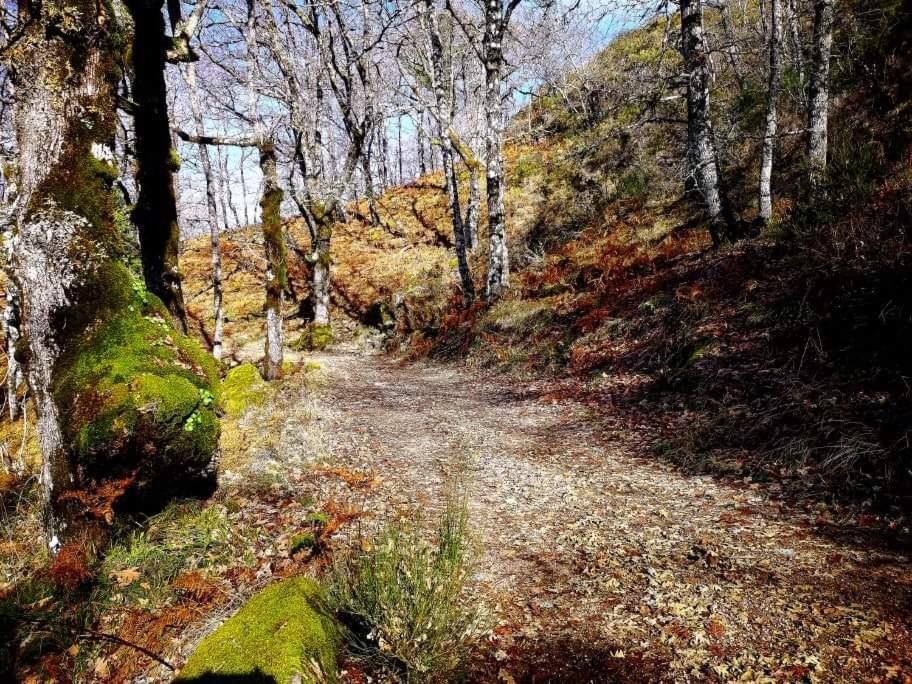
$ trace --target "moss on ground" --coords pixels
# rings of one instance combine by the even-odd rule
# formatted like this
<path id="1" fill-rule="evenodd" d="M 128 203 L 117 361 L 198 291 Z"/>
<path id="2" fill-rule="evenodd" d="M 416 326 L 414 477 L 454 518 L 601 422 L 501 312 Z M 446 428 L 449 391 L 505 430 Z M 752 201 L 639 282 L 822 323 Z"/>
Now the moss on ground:
<path id="1" fill-rule="evenodd" d="M 231 618 L 217 630 L 202 641 L 190 658 L 176 681 L 181 682 L 206 681 L 208 677 L 256 677 L 260 680 L 286 684 L 294 681 L 315 682 L 333 679 L 336 667 L 336 653 L 340 643 L 340 637 L 335 622 L 323 611 L 320 587 L 313 581 L 303 577 L 294 577 L 270 586 L 254 596 Z"/>
<path id="2" fill-rule="evenodd" d="M 228 415 L 234 417 L 240 416 L 248 407 L 261 404 L 269 394 L 269 385 L 264 381 L 255 365 L 251 363 L 245 363 L 237 366 L 228 371 L 222 383 L 221 395 L 223 408 Z"/>
<path id="3" fill-rule="evenodd" d="M 86 478 L 99 479 L 130 473 L 137 475 L 140 481 L 151 481 L 163 473 L 182 475 L 206 471 L 218 444 L 219 426 L 216 414 L 219 391 L 218 367 L 196 341 L 176 331 L 164 306 L 120 263 L 108 261 L 99 266 L 93 279 L 96 306 L 89 312 L 73 312 L 74 328 L 84 331 L 69 342 L 56 366 L 53 390 L 57 405 L 61 408 L 66 446 Z"/>

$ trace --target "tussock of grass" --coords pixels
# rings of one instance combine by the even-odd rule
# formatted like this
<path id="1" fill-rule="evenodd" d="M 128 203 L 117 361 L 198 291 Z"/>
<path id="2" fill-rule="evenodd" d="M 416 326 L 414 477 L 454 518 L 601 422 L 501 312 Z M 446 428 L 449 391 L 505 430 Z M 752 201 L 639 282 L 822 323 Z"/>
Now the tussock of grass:
<path id="1" fill-rule="evenodd" d="M 331 569 L 329 602 L 351 627 L 352 649 L 358 655 L 373 659 L 413 681 L 446 681 L 464 660 L 470 643 L 479 632 L 480 618 L 478 611 L 466 597 L 466 580 L 470 561 L 467 545 L 467 507 L 464 499 L 451 499 L 439 523 L 435 542 L 429 541 L 419 521 L 398 520 L 391 523 L 372 542 L 362 544 L 364 551 L 337 559 Z"/>

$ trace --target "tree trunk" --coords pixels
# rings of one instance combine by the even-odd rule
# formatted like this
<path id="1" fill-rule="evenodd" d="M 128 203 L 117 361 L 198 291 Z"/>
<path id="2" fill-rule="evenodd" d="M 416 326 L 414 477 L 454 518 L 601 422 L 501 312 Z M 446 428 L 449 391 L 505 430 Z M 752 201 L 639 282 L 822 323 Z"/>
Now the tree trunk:
<path id="1" fill-rule="evenodd" d="M 716 148 L 710 118 L 709 85 L 710 77 L 703 33 L 703 9 L 701 0 L 682 0 L 680 4 L 682 39 L 682 52 L 687 83 L 688 163 L 697 187 L 703 198 L 709 222 L 709 228 L 714 245 L 719 246 L 723 240 L 732 240 L 733 223 L 721 183 Z"/>
<path id="2" fill-rule="evenodd" d="M 478 227 L 480 200 L 479 173 L 481 164 L 471 148 L 458 138 L 451 129 L 449 137 L 454 149 L 459 155 L 469 172 L 469 197 L 466 209 L 465 218 L 463 223 L 467 249 L 474 249 L 478 244 Z"/>
<path id="3" fill-rule="evenodd" d="M 486 156 L 486 192 L 489 239 L 489 258 L 486 291 L 486 297 L 490 300 L 498 299 L 508 286 L 510 272 L 508 248 L 506 238 L 504 197 L 505 183 L 503 163 L 503 131 L 502 76 L 503 60 L 504 10 L 502 0 L 491 0 L 485 4 L 485 21 L 483 41 L 485 80 Z"/>
<path id="4" fill-rule="evenodd" d="M 380 188 L 383 193 L 390 185 L 388 158 L 389 154 L 389 149 L 388 133 L 386 129 L 386 120 L 382 116 L 378 118 L 376 130 L 376 135 L 379 151 L 379 164 Z"/>
<path id="5" fill-rule="evenodd" d="M 320 326 L 330 326 L 330 286 L 331 278 L 330 274 L 331 262 L 330 250 L 334 218 L 331 211 L 321 206 L 314 210 L 317 227 L 312 256 L 313 266 L 312 290 L 313 294 L 314 324 Z"/>
<path id="6" fill-rule="evenodd" d="M 416 144 L 417 152 L 418 174 L 420 178 L 426 175 L 428 171 L 426 162 L 425 149 L 424 118 L 423 112 L 419 117 L 419 124 L 417 128 Z"/>
<path id="7" fill-rule="evenodd" d="M 222 356 L 223 330 L 223 305 L 222 274 L 220 244 L 220 232 L 215 181 L 208 146 L 202 144 L 197 147 L 205 182 L 211 251 L 214 328 L 212 338 L 212 353 L 215 359 L 220 360 Z M 204 131 L 204 125 L 197 84 L 195 64 L 189 63 L 185 68 L 185 75 L 192 114 L 197 134 L 202 135 Z"/>
<path id="8" fill-rule="evenodd" d="M 44 458 L 40 477 L 44 506 L 43 524 L 46 539 L 53 552 L 59 548 L 57 521 L 53 505 L 55 488 L 69 480 L 59 409 L 52 394 L 54 366 L 62 352 L 53 319 L 69 302 L 68 292 L 78 278 L 71 253 L 81 236 L 99 226 L 90 226 L 77 193 L 100 193 L 103 199 L 107 192 L 99 180 L 77 171 L 93 158 L 93 149 L 107 149 L 114 137 L 114 97 L 117 82 L 110 55 L 100 46 L 104 24 L 114 17 L 74 15 L 84 37 L 97 39 L 83 41 L 50 32 L 51 11 L 39 6 L 33 19 L 34 42 L 27 42 L 12 71 L 18 87 L 16 121 L 21 177 L 14 268 L 24 308 L 24 329 L 29 349 L 28 377 L 38 413 L 38 436 Z M 70 72 L 62 86 L 55 86 L 59 66 L 74 63 L 84 65 L 80 70 Z M 102 217 L 109 210 L 102 198 Z M 76 112 L 85 112 L 84 120 L 77 119 Z"/>
<path id="9" fill-rule="evenodd" d="M 283 326 L 282 309 L 284 292 L 287 286 L 286 253 L 282 230 L 281 213 L 282 191 L 279 184 L 276 157 L 274 145 L 271 141 L 264 141 L 259 145 L 260 165 L 263 177 L 263 195 L 260 203 L 262 228 L 267 266 L 265 292 L 266 335 L 264 368 L 264 378 L 272 381 L 281 377 L 283 358 Z"/>
<path id="10" fill-rule="evenodd" d="M 447 137 L 441 135 L 442 145 L 442 157 L 446 190 L 450 207 L 454 236 L 454 245 L 463 293 L 463 303 L 467 307 L 474 301 L 475 291 L 467 257 L 466 241 L 459 197 L 458 184 L 455 168 L 455 161 L 452 148 Z"/>
<path id="11" fill-rule="evenodd" d="M 28 32 L 10 65 L 17 85 L 17 134 L 21 178 L 13 266 L 22 304 L 22 333 L 27 344 L 26 375 L 37 412 L 37 431 L 43 457 L 40 481 L 45 505 L 44 531 L 52 550 L 78 529 L 87 534 L 112 520 L 115 503 L 129 491 L 159 497 L 207 469 L 219 437 L 214 407 L 201 404 L 201 392 L 211 390 L 214 375 L 201 350 L 167 324 L 168 311 L 136 281 L 122 262 L 124 226 L 120 225 L 113 199 L 117 174 L 112 150 L 116 126 L 116 94 L 125 45 L 120 43 L 116 17 L 102 4 L 87 14 L 79 1 L 33 5 Z M 60 15 L 69 16 L 66 31 L 61 30 Z M 184 427 L 192 415 L 193 435 Z"/>
<path id="12" fill-rule="evenodd" d="M 178 262 L 180 237 L 173 175 L 180 163 L 172 145 L 164 76 L 165 62 L 165 25 L 162 13 L 162 0 L 127 0 L 127 6 L 133 18 L 134 28 L 131 56 L 135 135 L 136 175 L 139 193 L 132 217 L 138 228 L 144 276 L 148 289 L 162 300 L 182 330 L 186 333 L 187 323 Z"/>
<path id="13" fill-rule="evenodd" d="M 813 60 L 811 67 L 810 92 L 808 120 L 809 137 L 808 142 L 809 182 L 813 194 L 819 195 L 825 177 L 827 162 L 829 90 L 829 80 L 834 14 L 834 0 L 815 0 Z"/>
<path id="14" fill-rule="evenodd" d="M 6 304 L 4 311 L 4 327 L 7 361 L 7 375 L 6 379 L 7 401 L 10 420 L 17 420 L 20 410 L 17 392 L 22 380 L 22 371 L 17 352 L 21 328 L 21 307 L 18 289 L 15 280 L 15 275 L 10 267 L 15 257 L 11 238 L 7 247 L 7 283 L 5 296 Z"/>
<path id="15" fill-rule="evenodd" d="M 787 19 L 790 39 L 795 61 L 795 66 L 801 88 L 801 99 L 802 103 L 806 104 L 806 96 L 805 89 L 806 79 L 805 66 L 804 47 L 799 28 L 799 18 L 796 0 L 787 0 Z"/>
<path id="16" fill-rule="evenodd" d="M 466 239 L 466 245 L 468 249 L 473 250 L 478 244 L 478 230 L 480 199 L 479 174 L 478 167 L 474 165 L 469 168 L 469 194 L 464 223 L 464 227 Z"/>
<path id="17" fill-rule="evenodd" d="M 444 71 L 444 52 L 433 0 L 425 0 L 420 9 L 426 24 L 431 49 L 432 85 L 435 97 L 435 109 L 438 135 L 440 139 L 446 193 L 449 202 L 454 235 L 454 243 L 463 294 L 464 305 L 469 306 L 475 298 L 475 292 L 467 257 L 465 232 L 462 217 L 455 163 L 454 147 L 450 135 L 453 107 L 453 92 L 445 86 L 449 82 Z"/>
<path id="18" fill-rule="evenodd" d="M 378 226 L 382 223 L 377 208 L 373 174 L 371 167 L 371 155 L 368 149 L 361 154 L 361 167 L 364 183 L 364 189 L 368 204 L 371 225 Z"/>
<path id="19" fill-rule="evenodd" d="M 780 91 L 782 54 L 782 13 L 781 0 L 770 0 L 769 69 L 768 98 L 764 139 L 762 145 L 759 194 L 759 216 L 764 225 L 772 218 L 772 195 L 771 184 L 774 154 L 777 132 L 777 105 Z"/>

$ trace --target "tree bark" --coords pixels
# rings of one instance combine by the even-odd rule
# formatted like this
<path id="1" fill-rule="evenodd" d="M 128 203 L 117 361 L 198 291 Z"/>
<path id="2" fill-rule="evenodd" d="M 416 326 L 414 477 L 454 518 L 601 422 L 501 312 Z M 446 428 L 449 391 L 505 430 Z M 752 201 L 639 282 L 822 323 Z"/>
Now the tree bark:
<path id="1" fill-rule="evenodd" d="M 178 262 L 180 239 L 173 174 L 180 163 L 171 142 L 164 73 L 165 65 L 165 25 L 162 13 L 162 0 L 125 0 L 133 19 L 134 28 L 131 58 L 135 132 L 136 178 L 140 193 L 132 215 L 139 232 L 143 270 L 147 288 L 162 300 L 182 330 L 187 331 L 187 321 Z"/>
<path id="2" fill-rule="evenodd" d="M 469 170 L 469 194 L 464 222 L 466 241 L 467 249 L 474 250 L 478 243 L 478 232 L 480 200 L 479 172 L 477 166 L 472 166 Z"/>
<path id="3" fill-rule="evenodd" d="M 801 88 L 801 102 L 806 105 L 806 94 L 804 89 L 806 82 L 804 46 L 800 36 L 798 10 L 796 4 L 796 0 L 787 0 L 786 13 L 790 39 L 794 53 L 795 66 Z"/>
<path id="4" fill-rule="evenodd" d="M 831 51 L 833 38 L 834 0 L 815 0 L 813 59 L 811 69 L 808 120 L 808 154 L 809 174 L 808 178 L 812 194 L 819 195 L 825 179 L 827 160 L 828 135 L 829 82 Z"/>
<path id="5" fill-rule="evenodd" d="M 314 211 L 317 227 L 312 256 L 313 268 L 312 288 L 313 292 L 314 324 L 320 326 L 330 326 L 330 275 L 331 261 L 330 250 L 334 218 L 330 212 L 323 206 Z"/>
<path id="6" fill-rule="evenodd" d="M 282 374 L 283 352 L 283 318 L 282 309 L 284 293 L 287 286 L 286 253 L 280 211 L 282 199 L 282 192 L 279 182 L 274 144 L 270 141 L 261 143 L 259 151 L 264 188 L 261 203 L 261 218 L 265 252 L 267 262 L 265 311 L 266 317 L 266 331 L 264 373 L 265 380 L 273 380 L 280 378 Z"/>
<path id="7" fill-rule="evenodd" d="M 710 118 L 710 75 L 703 32 L 703 8 L 701 0 L 680 0 L 682 42 L 682 52 L 687 83 L 688 160 L 691 173 L 702 196 L 709 221 L 709 228 L 714 245 L 719 246 L 723 240 L 732 240 L 733 222 L 721 182 L 716 149 Z"/>
<path id="8" fill-rule="evenodd" d="M 478 230 L 480 199 L 479 174 L 481 164 L 470 147 L 458 138 L 451 130 L 449 136 L 454 149 L 459 155 L 469 172 L 469 196 L 463 223 L 467 249 L 473 250 L 479 243 Z"/>
<path id="9" fill-rule="evenodd" d="M 78 26 L 71 36 L 51 33 L 51 10 L 39 5 L 34 11 L 31 40 L 22 42 L 22 52 L 13 58 L 13 77 L 17 85 L 16 120 L 21 179 L 14 256 L 14 271 L 24 310 L 24 328 L 29 350 L 27 377 L 37 409 L 39 441 L 43 456 L 40 478 L 44 507 L 43 524 L 46 541 L 53 552 L 59 548 L 58 527 L 54 506 L 55 489 L 70 479 L 58 406 L 53 397 L 54 366 L 63 351 L 52 319 L 71 302 L 69 292 L 79 276 L 71 254 L 82 236 L 93 231 L 85 215 L 89 209 L 68 193 L 103 192 L 93 178 L 72 172 L 93 158 L 93 151 L 107 148 L 113 140 L 116 76 L 102 39 L 106 25 L 115 18 L 102 12 L 95 16 L 75 15 Z M 80 70 L 66 72 L 66 65 L 81 64 Z M 62 68 L 64 81 L 56 86 Z M 86 112 L 82 120 L 77 119 L 76 112 Z M 109 210 L 102 201 L 102 216 Z M 79 3 L 63 3 L 76 9 Z"/>
<path id="10" fill-rule="evenodd" d="M 5 296 L 6 304 L 4 311 L 4 327 L 7 361 L 7 375 L 6 380 L 7 402 L 10 420 L 17 420 L 20 410 L 17 391 L 22 381 L 22 370 L 18 357 L 17 348 L 21 334 L 21 306 L 18 288 L 15 279 L 15 275 L 9 267 L 14 261 L 13 242 L 11 238 L 7 247 L 7 283 Z"/>
<path id="11" fill-rule="evenodd" d="M 213 376 L 200 349 L 168 325 L 168 312 L 123 265 L 125 230 L 114 204 L 117 175 L 113 150 L 116 126 L 116 95 L 124 46 L 116 17 L 104 3 L 87 12 L 80 1 L 30 5 L 27 33 L 10 62 L 17 87 L 16 120 L 21 179 L 13 267 L 21 299 L 26 377 L 36 407 L 38 436 L 43 458 L 40 478 L 44 505 L 44 533 L 52 551 L 76 532 L 93 536 L 114 514 L 114 505 L 128 491 L 159 497 L 207 470 L 218 439 L 218 425 L 213 406 L 201 404 L 201 393 L 210 391 Z M 192 437 L 184 428 L 192 415 Z"/>
<path id="12" fill-rule="evenodd" d="M 781 0 L 770 0 L 768 99 L 764 137 L 762 146 L 759 197 L 759 214 L 761 221 L 765 224 L 769 222 L 772 216 L 772 191 L 771 184 L 774 153 L 777 134 L 777 106 L 780 92 L 782 55 L 782 11 Z"/>

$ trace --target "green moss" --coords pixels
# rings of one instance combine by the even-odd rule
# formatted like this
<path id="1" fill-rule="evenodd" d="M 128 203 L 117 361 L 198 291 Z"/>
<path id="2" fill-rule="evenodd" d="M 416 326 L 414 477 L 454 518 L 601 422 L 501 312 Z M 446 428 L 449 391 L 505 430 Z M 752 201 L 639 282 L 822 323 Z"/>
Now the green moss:
<path id="1" fill-rule="evenodd" d="M 173 474 L 204 469 L 208 465 L 218 444 L 219 424 L 214 410 L 219 391 L 218 368 L 197 342 L 175 331 L 163 306 L 121 263 L 106 262 L 99 266 L 90 282 L 83 285 L 96 293 L 94 301 L 85 293 L 75 301 L 92 301 L 93 309 L 75 309 L 68 320 L 74 330 L 84 331 L 66 342 L 65 350 L 55 369 L 54 394 L 57 405 L 61 408 L 67 446 L 81 469 L 88 477 L 108 477 L 119 470 L 132 471 L 138 467 L 145 478 L 162 468 Z"/>
<path id="2" fill-rule="evenodd" d="M 182 165 L 182 160 L 179 154 L 176 149 L 172 148 L 169 151 L 168 163 L 168 167 L 173 173 L 177 173 L 180 169 Z"/>
<path id="3" fill-rule="evenodd" d="M 304 350 L 322 350 L 327 348 L 333 341 L 333 332 L 331 326 L 327 325 L 320 325 L 312 323 L 305 327 L 300 336 L 293 345 L 294 349 L 299 351 Z"/>
<path id="4" fill-rule="evenodd" d="M 334 678 L 339 635 L 335 623 L 321 608 L 322 601 L 320 589 L 311 579 L 295 577 L 270 586 L 253 597 L 238 612 L 216 631 L 201 642 L 179 675 L 177 682 L 205 681 L 208 675 L 257 677 L 261 680 L 285 684 L 294 681 L 315 682 Z"/>
<path id="5" fill-rule="evenodd" d="M 268 397 L 269 385 L 264 381 L 255 365 L 251 363 L 244 363 L 229 370 L 221 385 L 222 393 L 222 405 L 226 413 L 230 416 L 239 416 L 250 406 L 261 404 Z"/>
<path id="6" fill-rule="evenodd" d="M 261 209 L 262 231 L 267 244 L 267 254 L 270 246 L 275 253 L 269 259 L 276 285 L 282 289 L 288 287 L 288 277 L 286 263 L 286 251 L 282 231 L 281 213 L 280 212 L 283 194 L 280 188 L 272 188 L 265 191 L 260 203 Z"/>
<path id="7" fill-rule="evenodd" d="M 307 522 L 317 527 L 325 527 L 329 522 L 329 516 L 323 512 L 319 512 L 315 511 L 308 514 L 307 518 Z"/>
<path id="8" fill-rule="evenodd" d="M 289 554 L 293 556 L 297 553 L 313 549 L 317 544 L 317 539 L 315 534 L 311 532 L 306 532 L 291 537 L 290 544 Z"/>

